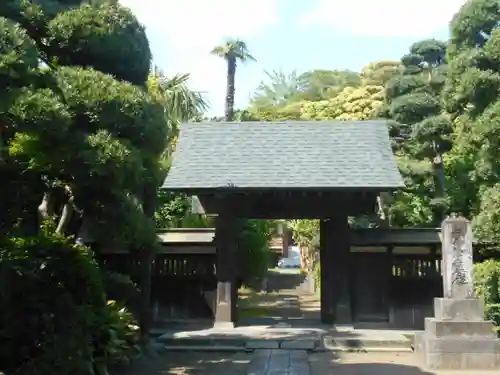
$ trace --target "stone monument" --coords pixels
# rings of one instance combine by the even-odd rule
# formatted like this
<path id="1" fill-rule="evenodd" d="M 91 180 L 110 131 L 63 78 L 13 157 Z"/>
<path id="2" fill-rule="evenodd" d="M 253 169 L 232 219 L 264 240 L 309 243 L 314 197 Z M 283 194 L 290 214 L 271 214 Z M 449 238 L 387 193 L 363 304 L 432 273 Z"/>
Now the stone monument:
<path id="1" fill-rule="evenodd" d="M 442 252 L 443 298 L 434 298 L 434 318 L 425 318 L 425 330 L 416 334 L 415 339 L 415 352 L 421 359 L 425 367 L 433 369 L 494 369 L 500 367 L 500 342 L 493 330 L 493 322 L 484 320 L 484 301 L 475 297 L 472 277 L 473 267 L 472 233 L 471 224 L 467 219 L 453 215 L 442 222 Z"/>

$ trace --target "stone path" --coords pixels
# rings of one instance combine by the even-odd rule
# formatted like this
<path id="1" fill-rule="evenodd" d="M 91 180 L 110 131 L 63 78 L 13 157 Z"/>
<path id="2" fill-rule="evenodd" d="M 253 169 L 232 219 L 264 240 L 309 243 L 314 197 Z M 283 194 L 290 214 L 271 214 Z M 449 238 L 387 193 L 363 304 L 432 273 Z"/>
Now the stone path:
<path id="1" fill-rule="evenodd" d="M 313 353 L 309 355 L 310 375 L 325 375 L 329 374 L 340 375 L 494 375 L 498 374 L 499 370 L 486 371 L 466 371 L 462 370 L 442 371 L 427 370 L 422 367 L 414 353 Z"/>
<path id="2" fill-rule="evenodd" d="M 487 371 L 435 371 L 423 369 L 420 365 L 416 356 L 412 353 L 325 353 L 310 353 L 300 350 L 279 350 L 259 350 L 253 353 L 229 353 L 187 352 L 166 352 L 154 360 L 146 360 L 122 371 L 115 371 L 110 375 L 329 375 L 471 375 L 497 375 L 499 370 Z"/>
<path id="3" fill-rule="evenodd" d="M 281 350 L 262 350 L 256 351 L 248 367 L 247 375 L 310 375 L 310 368 L 306 351 L 298 350 Z"/>
<path id="4" fill-rule="evenodd" d="M 271 270 L 268 275 L 267 289 L 268 293 L 264 293 L 254 296 L 250 296 L 249 300 L 246 305 L 247 309 L 251 304 L 256 311 L 267 309 L 267 315 L 259 314 L 259 316 L 246 316 L 239 320 L 238 324 L 241 326 L 258 326 L 266 325 L 284 328 L 287 327 L 301 327 L 318 324 L 320 315 L 319 304 L 319 297 L 311 293 L 305 276 L 294 270 L 287 270 L 281 273 L 277 270 Z M 309 307 L 304 309 L 305 305 Z"/>
<path id="5" fill-rule="evenodd" d="M 246 353 L 218 353 L 196 352 L 166 352 L 154 359 L 146 359 L 124 370 L 111 372 L 111 375 L 246 375 L 252 354 Z"/>

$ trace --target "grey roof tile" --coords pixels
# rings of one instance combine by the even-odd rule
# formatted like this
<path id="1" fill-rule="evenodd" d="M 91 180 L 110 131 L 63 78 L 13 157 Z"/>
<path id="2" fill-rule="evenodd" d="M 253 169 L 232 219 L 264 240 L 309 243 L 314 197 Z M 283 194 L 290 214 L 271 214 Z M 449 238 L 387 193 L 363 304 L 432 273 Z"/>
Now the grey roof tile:
<path id="1" fill-rule="evenodd" d="M 404 184 L 396 164 L 390 145 L 386 121 L 326 121 L 314 122 L 300 121 L 278 122 L 188 123 L 181 126 L 178 144 L 173 156 L 172 166 L 162 188 L 177 190 L 226 188 L 230 186 L 241 188 L 362 188 L 375 189 L 404 187 Z"/>

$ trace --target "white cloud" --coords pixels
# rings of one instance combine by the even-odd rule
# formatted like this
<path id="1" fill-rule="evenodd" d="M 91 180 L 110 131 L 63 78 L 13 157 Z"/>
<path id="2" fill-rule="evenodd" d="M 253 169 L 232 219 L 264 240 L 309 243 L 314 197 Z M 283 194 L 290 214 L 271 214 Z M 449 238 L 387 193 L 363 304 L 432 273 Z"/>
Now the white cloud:
<path id="1" fill-rule="evenodd" d="M 210 51 L 228 37 L 247 39 L 255 36 L 278 21 L 276 6 L 276 0 L 120 0 L 121 4 L 130 8 L 141 22 L 145 25 L 153 48 L 153 55 L 161 58 L 157 61 L 167 74 L 181 73 L 191 73 L 190 86 L 194 89 L 206 92 L 208 98 L 212 105 L 211 113 L 221 114 L 225 89 L 225 80 L 226 74 L 224 62 L 216 57 L 210 55 Z M 169 49 L 169 55 L 162 56 L 162 40 L 174 47 Z"/>
<path id="2" fill-rule="evenodd" d="M 467 0 L 380 0 L 376 1 L 368 0 L 318 0 L 317 5 L 310 13 L 306 13 L 298 22 L 303 25 L 328 25 L 348 34 L 368 36 L 398 36 L 425 37 L 447 26 L 452 17 Z"/>

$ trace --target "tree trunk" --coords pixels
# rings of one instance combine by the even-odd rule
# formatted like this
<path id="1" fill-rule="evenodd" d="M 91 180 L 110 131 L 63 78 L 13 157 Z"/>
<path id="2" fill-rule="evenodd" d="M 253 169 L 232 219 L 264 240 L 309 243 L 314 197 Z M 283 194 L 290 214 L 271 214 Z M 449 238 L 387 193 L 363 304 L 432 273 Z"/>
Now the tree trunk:
<path id="1" fill-rule="evenodd" d="M 141 335 L 141 341 L 146 344 L 148 344 L 149 334 L 152 324 L 151 295 L 152 273 L 152 263 L 154 259 L 154 250 L 152 246 L 151 247 L 139 249 L 140 270 L 140 312 L 139 323 Z M 156 207 L 157 197 L 156 184 L 150 183 L 144 188 L 143 205 L 143 210 L 144 214 L 148 219 L 153 220 Z"/>
<path id="2" fill-rule="evenodd" d="M 54 207 L 52 206 L 54 205 L 53 198 L 53 191 L 54 190 L 50 189 L 44 193 L 40 205 L 38 206 L 39 222 L 40 227 L 43 223 L 43 222 L 50 218 L 53 214 Z"/>
<path id="3" fill-rule="evenodd" d="M 56 233 L 61 234 L 65 232 L 70 222 L 74 212 L 74 199 L 71 188 L 69 186 L 65 186 L 65 191 L 68 197 L 66 202 L 63 207 L 63 209 L 56 229 Z"/>
<path id="4" fill-rule="evenodd" d="M 235 88 L 236 61 L 234 57 L 229 56 L 227 59 L 227 87 L 226 91 L 225 112 L 225 121 L 230 122 L 234 120 L 234 110 Z"/>
<path id="5" fill-rule="evenodd" d="M 70 199 L 63 207 L 62 213 L 56 229 L 56 233 L 61 234 L 65 232 L 68 226 L 73 215 L 74 210 L 73 203 L 72 199 Z"/>
<path id="6" fill-rule="evenodd" d="M 439 204 L 435 207 L 434 212 L 434 217 L 435 225 L 440 226 L 442 221 L 444 220 L 444 212 L 443 201 L 445 196 L 444 177 L 444 167 L 442 161 L 442 156 L 438 151 L 436 155 L 433 159 L 432 162 L 434 180 L 435 192 L 435 197 L 439 200 Z"/>
<path id="7" fill-rule="evenodd" d="M 387 227 L 389 226 L 388 215 L 386 211 L 386 203 L 384 197 L 384 193 L 380 193 L 377 197 L 377 206 L 379 226 L 382 227 Z"/>

